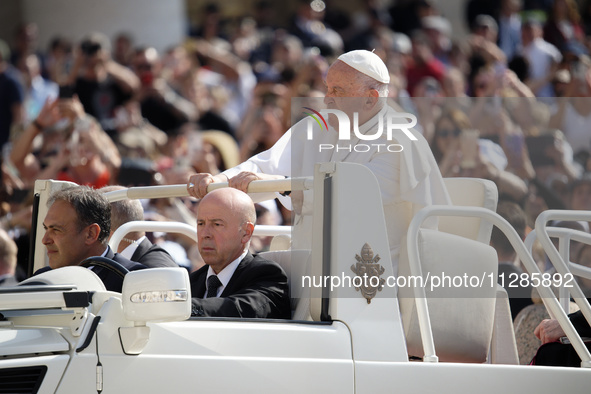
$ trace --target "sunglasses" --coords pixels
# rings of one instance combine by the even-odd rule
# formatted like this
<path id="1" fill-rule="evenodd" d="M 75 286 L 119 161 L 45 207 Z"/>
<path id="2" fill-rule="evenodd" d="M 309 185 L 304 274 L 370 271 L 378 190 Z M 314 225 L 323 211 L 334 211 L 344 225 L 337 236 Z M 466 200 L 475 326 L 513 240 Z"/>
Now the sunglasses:
<path id="1" fill-rule="evenodd" d="M 452 136 L 457 137 L 460 135 L 461 131 L 460 129 L 456 129 L 454 130 L 438 130 L 437 133 L 439 137 L 445 138 L 449 136 Z"/>
<path id="2" fill-rule="evenodd" d="M 135 66 L 138 71 L 148 71 L 152 69 L 153 65 L 148 63 L 141 63 Z"/>

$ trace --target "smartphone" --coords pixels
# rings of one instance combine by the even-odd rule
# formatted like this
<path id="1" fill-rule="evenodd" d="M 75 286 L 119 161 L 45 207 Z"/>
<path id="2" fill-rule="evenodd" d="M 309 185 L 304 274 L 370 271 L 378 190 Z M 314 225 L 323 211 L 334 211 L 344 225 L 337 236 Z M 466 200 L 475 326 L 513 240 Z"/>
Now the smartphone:
<path id="1" fill-rule="evenodd" d="M 72 98 L 75 92 L 74 86 L 72 85 L 63 85 L 59 87 L 59 98 L 62 99 L 68 99 Z"/>
<path id="2" fill-rule="evenodd" d="M 101 48 L 101 44 L 87 39 L 87 40 L 83 41 L 80 46 L 82 53 L 87 56 L 90 57 L 94 56 Z"/>
<path id="3" fill-rule="evenodd" d="M 478 144 L 479 136 L 479 131 L 472 129 L 463 129 L 460 135 L 460 146 L 462 157 L 460 165 L 462 168 L 469 169 L 476 167 L 477 157 L 479 150 Z"/>
<path id="4" fill-rule="evenodd" d="M 545 135 L 537 136 L 532 136 L 526 137 L 526 144 L 533 167 L 548 165 L 555 165 L 553 158 L 547 156 L 546 152 L 547 148 L 555 144 L 555 136 L 552 134 Z"/>
<path id="5" fill-rule="evenodd" d="M 509 162 L 513 165 L 518 165 L 522 161 L 523 149 L 525 142 L 525 137 L 521 134 L 509 134 L 505 136 L 505 147 L 507 151 Z"/>

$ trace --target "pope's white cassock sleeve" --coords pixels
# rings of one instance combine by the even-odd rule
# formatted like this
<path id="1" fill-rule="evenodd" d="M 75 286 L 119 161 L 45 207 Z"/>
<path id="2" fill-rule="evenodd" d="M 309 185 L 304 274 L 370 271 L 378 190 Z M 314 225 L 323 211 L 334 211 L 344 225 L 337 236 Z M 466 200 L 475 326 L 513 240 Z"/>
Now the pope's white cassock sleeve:
<path id="1" fill-rule="evenodd" d="M 450 204 L 450 200 L 438 167 L 427 142 L 420 133 L 411 130 L 417 140 L 413 141 L 401 131 L 395 129 L 392 140 L 388 140 L 385 130 L 387 117 L 397 114 L 391 107 L 385 107 L 381 112 L 358 128 L 362 134 L 375 134 L 381 124 L 383 131 L 379 139 L 371 141 L 362 141 L 355 137 L 347 141 L 337 141 L 338 133 L 330 127 L 328 131 L 323 129 L 308 118 L 299 121 L 271 148 L 251 158 L 238 166 L 223 172 L 229 178 L 243 171 L 289 176 L 313 176 L 315 163 L 332 161 L 359 163 L 369 168 L 376 177 L 380 187 L 392 258 L 396 273 L 400 242 L 406 232 L 411 219 L 417 211 L 425 206 L 433 204 L 444 205 Z M 321 144 L 325 146 L 366 144 L 371 148 L 367 151 L 358 152 L 353 149 L 332 150 L 319 148 Z M 305 193 L 302 215 L 311 215 L 311 191 Z M 403 149 L 399 152 L 389 152 L 387 146 L 398 143 Z M 436 229 L 437 223 L 436 217 L 425 223 L 424 227 Z M 313 141 L 307 138 L 310 125 L 313 131 Z M 276 195 L 267 195 L 269 199 Z"/>
<path id="2" fill-rule="evenodd" d="M 229 179 L 241 172 L 248 172 L 269 174 L 276 175 L 282 175 L 288 177 L 292 175 L 291 166 L 291 129 L 289 129 L 271 148 L 256 155 L 235 167 L 228 169 L 222 173 Z M 251 198 L 256 202 L 277 198 L 281 199 L 281 203 L 291 210 L 291 200 L 287 197 L 282 196 L 274 193 L 259 193 L 255 194 L 251 194 Z"/>

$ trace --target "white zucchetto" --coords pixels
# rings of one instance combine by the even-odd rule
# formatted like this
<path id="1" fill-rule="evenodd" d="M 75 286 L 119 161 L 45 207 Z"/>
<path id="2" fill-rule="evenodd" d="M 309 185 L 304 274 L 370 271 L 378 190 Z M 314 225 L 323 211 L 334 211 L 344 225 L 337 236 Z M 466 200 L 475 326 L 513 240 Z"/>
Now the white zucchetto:
<path id="1" fill-rule="evenodd" d="M 390 80 L 389 73 L 386 66 L 379 56 L 372 52 L 365 50 L 355 50 L 343 54 L 337 58 L 351 67 L 381 83 L 389 83 Z"/>

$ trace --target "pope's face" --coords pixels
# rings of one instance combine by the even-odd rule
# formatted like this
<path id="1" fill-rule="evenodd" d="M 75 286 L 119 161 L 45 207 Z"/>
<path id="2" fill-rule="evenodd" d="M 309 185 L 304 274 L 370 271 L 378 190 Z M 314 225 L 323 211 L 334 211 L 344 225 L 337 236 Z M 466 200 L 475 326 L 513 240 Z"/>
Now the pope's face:
<path id="1" fill-rule="evenodd" d="M 362 124 L 365 119 L 362 112 L 370 90 L 359 81 L 359 73 L 351 67 L 341 61 L 337 60 L 328 70 L 326 78 L 326 83 L 327 91 L 324 102 L 328 109 L 336 109 L 342 111 L 347 114 L 351 122 L 353 122 L 355 112 L 359 112 L 360 124 Z M 338 131 L 338 122 L 336 116 L 331 114 L 328 121 L 333 128 Z"/>

